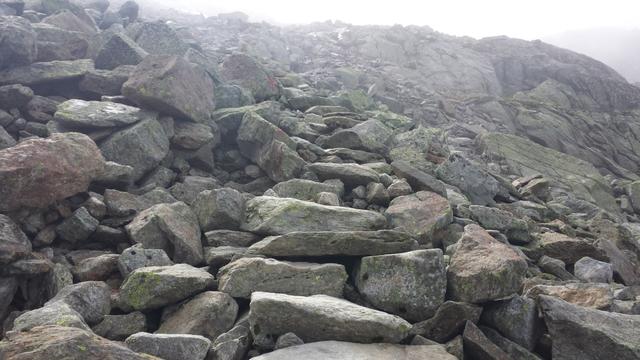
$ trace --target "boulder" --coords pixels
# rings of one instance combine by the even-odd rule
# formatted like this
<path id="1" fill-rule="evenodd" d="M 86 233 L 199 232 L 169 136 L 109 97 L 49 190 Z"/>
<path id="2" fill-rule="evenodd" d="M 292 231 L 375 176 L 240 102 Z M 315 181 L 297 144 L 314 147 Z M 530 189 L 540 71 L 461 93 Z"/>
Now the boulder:
<path id="1" fill-rule="evenodd" d="M 556 298 L 544 295 L 539 297 L 538 301 L 540 309 L 544 317 L 552 342 L 552 358 L 561 360 L 581 358 L 590 359 L 637 359 L 640 355 L 640 320 L 639 316 L 611 313 L 577 306 Z"/>
<path id="2" fill-rule="evenodd" d="M 449 156 L 435 171 L 439 179 L 448 184 L 458 187 L 470 200 L 473 204 L 484 205 L 495 204 L 494 198 L 498 195 L 508 197 L 508 193 L 501 187 L 499 182 L 490 174 L 484 169 L 468 160 L 459 154 L 455 153 Z"/>
<path id="3" fill-rule="evenodd" d="M 254 257 L 256 258 L 241 258 L 221 268 L 218 273 L 219 290 L 235 297 L 250 298 L 252 293 L 258 291 L 280 293 L 304 296 L 322 294 L 337 297 L 342 297 L 343 289 L 347 278 L 347 274 L 343 265 L 335 264 L 318 264 L 299 262 L 288 262 Z"/>
<path id="4" fill-rule="evenodd" d="M 55 359 L 84 360 L 88 358 L 119 360 L 152 360 L 157 358 L 137 353 L 118 343 L 107 340 L 94 334 L 90 330 L 56 325 L 39 326 L 26 331 L 8 333 L 5 339 L 0 342 L 0 354 L 8 359 L 23 360 L 42 360 Z"/>
<path id="5" fill-rule="evenodd" d="M 203 291 L 211 287 L 214 282 L 214 277 L 204 270 L 198 269 L 186 264 L 178 264 L 170 266 L 155 266 L 136 269 L 128 275 L 120 288 L 120 301 L 136 310 L 146 310 L 155 309 L 178 302 Z"/>
<path id="6" fill-rule="evenodd" d="M 303 179 L 291 179 L 291 180 L 280 182 L 273 187 L 273 191 L 280 197 L 289 198 L 293 198 L 306 201 L 317 201 L 320 193 L 326 192 L 327 193 L 333 193 L 340 196 L 344 193 L 344 186 L 340 186 L 340 183 L 336 183 L 326 182 L 322 183 Z"/>
<path id="7" fill-rule="evenodd" d="M 284 234 L 294 231 L 345 231 L 376 230 L 384 228 L 386 224 L 385 217 L 376 212 L 342 207 L 320 205 L 315 203 L 288 198 L 280 198 L 265 196 L 252 198 L 246 203 L 245 218 L 242 228 L 247 231 L 270 235 Z"/>
<path id="8" fill-rule="evenodd" d="M 398 343 L 407 336 L 411 325 L 399 317 L 375 310 L 356 305 L 345 300 L 339 299 L 324 295 L 316 295 L 307 297 L 261 292 L 256 292 L 252 294 L 250 306 L 250 326 L 254 338 L 271 336 L 273 338 L 292 331 L 306 343 L 310 342 L 339 339 L 344 341 L 363 342 L 379 342 Z"/>
<path id="9" fill-rule="evenodd" d="M 37 35 L 37 56 L 35 61 L 40 62 L 46 62 L 60 60 L 74 60 L 86 58 L 87 51 L 89 47 L 89 36 L 83 32 L 65 30 L 49 24 L 43 23 L 31 24 Z"/>
<path id="10" fill-rule="evenodd" d="M 0 109 L 6 109 L 21 108 L 26 105 L 32 100 L 34 95 L 33 90 L 28 87 L 18 84 L 10 85 L 0 86 Z"/>
<path id="11" fill-rule="evenodd" d="M 477 225 L 467 225 L 463 235 L 457 244 L 455 252 L 451 258 L 447 273 L 448 285 L 448 294 L 453 300 L 475 303 L 481 303 L 508 297 L 519 291 L 522 285 L 527 267 L 526 261 L 514 250 L 495 239 L 483 229 Z"/>
<path id="12" fill-rule="evenodd" d="M 99 281 L 87 281 L 66 286 L 53 298 L 46 303 L 45 306 L 59 302 L 65 303 L 71 308 L 79 313 L 88 324 L 96 324 L 102 320 L 104 316 L 110 313 L 111 309 L 111 289 L 106 283 Z"/>
<path id="13" fill-rule="evenodd" d="M 141 244 L 137 244 L 125 250 L 118 256 L 118 268 L 123 278 L 136 269 L 151 266 L 166 266 L 173 265 L 173 263 L 164 250 L 160 249 L 145 249 Z"/>
<path id="14" fill-rule="evenodd" d="M 97 28 L 95 23 L 84 10 L 75 8 L 72 12 L 71 9 L 62 9 L 42 19 L 43 23 L 52 25 L 68 31 L 74 31 L 84 33 L 88 35 L 93 35 L 97 33 Z"/>
<path id="15" fill-rule="evenodd" d="M 110 102 L 88 101 L 77 99 L 72 99 L 58 105 L 57 111 L 54 116 L 55 120 L 66 128 L 82 130 L 88 128 L 109 128 L 127 126 L 138 122 L 145 119 L 154 117 L 154 114 L 145 111 L 138 108 L 122 104 Z"/>
<path id="16" fill-rule="evenodd" d="M 580 259 L 586 256 L 599 260 L 608 260 L 607 255 L 601 250 L 591 243 L 586 240 L 570 237 L 563 234 L 551 232 L 547 232 L 539 235 L 540 245 L 543 253 L 547 256 L 558 259 L 569 265 L 575 264 Z"/>
<path id="17" fill-rule="evenodd" d="M 224 229 L 235 230 L 239 229 L 244 217 L 244 213 L 245 201 L 241 193 L 236 190 L 229 188 L 221 188 L 223 189 L 205 190 L 199 194 L 192 207 L 195 214 L 199 222 L 202 231 L 207 231 L 219 229 Z"/>
<path id="18" fill-rule="evenodd" d="M 55 134 L 46 139 L 30 139 L 8 149 L 0 150 L 0 211 L 8 211 L 23 207 L 45 207 L 57 201 L 87 190 L 90 183 L 97 177 L 104 167 L 104 158 L 93 141 L 85 135 L 77 133 Z"/>
<path id="19" fill-rule="evenodd" d="M 530 241 L 528 223 L 522 219 L 514 217 L 511 213 L 500 209 L 477 205 L 470 205 L 469 209 L 472 219 L 476 220 L 484 229 L 497 230 L 503 232 L 511 242 L 518 244 L 528 243 Z"/>
<path id="20" fill-rule="evenodd" d="M 136 22 L 127 27 L 127 34 L 141 47 L 150 54 L 155 55 L 168 55 L 183 56 L 189 47 L 165 21 L 158 20 L 151 22 Z M 133 11 L 126 9 L 127 16 L 133 16 Z M 134 4 L 134 2 L 128 2 Z M 136 16 L 137 18 L 137 9 Z"/>
<path id="21" fill-rule="evenodd" d="M 213 82 L 204 70 L 191 64 L 179 56 L 163 55 L 150 55 L 137 65 L 133 75 L 122 85 L 122 94 L 132 101 L 143 107 L 147 107 L 178 118 L 185 118 L 197 122 L 206 122 L 210 120 L 212 111 L 215 107 L 214 88 Z"/>
<path id="22" fill-rule="evenodd" d="M 325 140 L 323 144 L 325 147 L 338 148 L 346 148 L 377 153 L 383 153 L 386 151 L 388 142 L 392 135 L 392 130 L 379 121 L 374 119 L 370 119 L 359 124 L 349 129 L 339 130 Z"/>
<path id="23" fill-rule="evenodd" d="M 476 325 L 471 322 L 467 322 L 464 330 L 463 337 L 465 354 L 474 354 L 474 356 L 480 359 L 511 360 L 511 357 L 495 344 L 489 340 L 486 336 Z"/>
<path id="24" fill-rule="evenodd" d="M 592 283 L 568 283 L 561 285 L 537 285 L 532 287 L 526 291 L 525 295 L 532 298 L 536 298 L 542 295 L 554 296 L 570 303 L 584 307 L 606 310 L 610 308 L 613 303 L 614 298 L 612 289 L 608 284 Z"/>
<path id="25" fill-rule="evenodd" d="M 122 65 L 137 65 L 148 55 L 146 51 L 136 44 L 134 41 L 124 34 L 115 33 L 101 47 L 95 59 L 95 65 L 96 69 L 103 69 L 112 70 Z"/>
<path id="26" fill-rule="evenodd" d="M 450 301 L 446 301 L 438 308 L 434 316 L 424 321 L 414 324 L 410 334 L 422 336 L 435 341 L 442 343 L 450 340 L 463 331 L 467 322 L 476 323 L 479 321 L 483 308 L 480 306 L 466 303 Z"/>
<path id="27" fill-rule="evenodd" d="M 93 218 L 86 208 L 82 207 L 74 211 L 72 215 L 65 219 L 56 228 L 56 232 L 59 238 L 60 238 L 71 243 L 80 243 L 86 241 L 95 231 L 99 224 L 99 220 Z"/>
<path id="28" fill-rule="evenodd" d="M 12 219 L 7 216 L 0 214 L 0 264 L 4 265 L 12 262 L 18 259 L 27 257 L 31 253 L 32 245 L 27 237 L 18 225 Z"/>
<path id="29" fill-rule="evenodd" d="M 92 329 L 95 334 L 111 340 L 122 341 L 131 335 L 140 332 L 144 332 L 147 328 L 145 315 L 142 313 L 137 311 L 128 314 L 120 315 L 105 315 L 102 321 L 93 327 Z"/>
<path id="30" fill-rule="evenodd" d="M 78 86 L 80 90 L 101 96 L 120 96 L 122 85 L 127 81 L 135 68 L 133 65 L 123 65 L 111 70 L 94 70 L 88 71 L 79 83 Z"/>
<path id="31" fill-rule="evenodd" d="M 439 248 L 429 250 L 420 250 L 397 254 L 370 256 L 362 258 L 356 269 L 355 284 L 360 294 L 371 304 L 381 310 L 400 316 L 413 322 L 425 320 L 433 316 L 436 311 L 445 300 L 446 284 L 446 270 L 442 252 Z"/>
<path id="32" fill-rule="evenodd" d="M 152 117 L 140 121 L 126 128 L 116 132 L 103 141 L 100 145 L 100 149 L 107 160 L 133 167 L 133 180 L 136 181 L 140 179 L 148 172 L 157 166 L 165 157 L 169 151 L 169 141 L 162 126 L 156 119 Z"/>
<path id="33" fill-rule="evenodd" d="M 196 216 L 188 205 L 181 202 L 176 202 L 172 204 L 161 204 L 155 205 L 141 212 L 125 227 L 132 240 L 143 245 L 147 249 L 163 249 L 175 262 L 196 265 L 201 264 L 204 260 L 200 229 Z"/>
<path id="34" fill-rule="evenodd" d="M 214 291 L 206 291 L 179 305 L 175 305 L 175 309 L 170 309 L 169 314 L 165 317 L 156 333 L 165 334 L 185 334 L 200 335 L 210 339 L 214 339 L 225 332 L 232 328 L 236 319 L 238 312 L 238 306 L 235 300 L 230 296 L 222 292 Z"/>
<path id="35" fill-rule="evenodd" d="M 434 192 L 443 197 L 447 198 L 447 192 L 444 184 L 433 176 L 414 167 L 407 162 L 402 160 L 397 160 L 391 163 L 394 172 L 398 177 L 406 179 L 413 190 L 420 191 L 429 191 Z"/>
<path id="36" fill-rule="evenodd" d="M 28 65 L 35 61 L 37 53 L 36 42 L 36 34 L 29 21 L 24 18 L 15 16 L 2 16 L 0 19 L 0 71 L 12 67 Z"/>
<path id="37" fill-rule="evenodd" d="M 197 335 L 175 334 L 153 334 L 143 332 L 130 335 L 125 341 L 126 346 L 132 350 L 141 353 L 152 355 L 165 360 L 204 360 L 211 344 L 210 340 L 202 336 Z"/>
<path id="38" fill-rule="evenodd" d="M 55 302 L 46 306 L 33 310 L 27 311 L 18 316 L 13 322 L 13 326 L 12 330 L 19 331 L 27 331 L 39 326 L 54 325 L 78 328 L 84 330 L 91 330 L 80 314 L 69 305 L 64 302 Z"/>
<path id="39" fill-rule="evenodd" d="M 251 91 L 254 98 L 258 102 L 278 97 L 280 93 L 280 87 L 278 81 L 272 76 L 253 58 L 248 55 L 239 53 L 228 56 L 221 65 L 220 74 L 227 82 L 238 85 Z"/>
<path id="40" fill-rule="evenodd" d="M 408 233 L 414 236 L 420 243 L 424 244 L 429 242 L 436 231 L 446 228 L 453 220 L 453 213 L 450 205 L 447 199 L 435 193 L 426 191 L 420 191 L 414 194 L 397 197 L 391 201 L 384 214 L 388 221 L 391 227 Z"/>
<path id="41" fill-rule="evenodd" d="M 378 173 L 364 166 L 356 164 L 323 163 L 313 163 L 307 167 L 310 171 L 314 172 L 318 177 L 322 181 L 334 179 L 339 179 L 349 188 L 353 188 L 362 185 L 366 185 L 371 182 L 380 182 Z"/>
<path id="42" fill-rule="evenodd" d="M 436 345 L 420 345 L 416 346 L 385 344 L 364 344 L 339 341 L 321 341 L 312 343 L 290 347 L 258 356 L 253 358 L 255 360 L 292 360 L 297 359 L 318 360 L 342 360 L 346 358 L 354 360 L 366 360 L 370 359 L 383 360 L 404 360 L 419 359 L 442 360 L 455 360 L 456 357 L 448 353 L 442 346 Z"/>
<path id="43" fill-rule="evenodd" d="M 589 257 L 583 257 L 574 264 L 574 273 L 577 278 L 585 282 L 606 283 L 611 283 L 613 280 L 613 268 L 611 264 L 593 259 Z"/>
<path id="44" fill-rule="evenodd" d="M 11 69 L 0 71 L 0 85 L 11 84 L 21 84 L 29 86 L 57 83 L 69 80 L 78 80 L 88 72 L 94 70 L 94 64 L 92 60 L 86 59 L 78 60 L 42 62 L 30 64 L 32 65 L 18 67 Z"/>
<path id="45" fill-rule="evenodd" d="M 217 131 L 217 126 L 213 123 L 211 123 L 213 126 L 203 124 L 184 121 L 177 121 L 174 125 L 174 135 L 171 139 L 172 145 L 184 150 L 197 150 L 208 144 L 214 147 L 220 142 L 220 137 Z M 214 133 L 214 128 L 216 132 Z"/>
<path id="46" fill-rule="evenodd" d="M 535 348 L 544 331 L 544 326 L 538 315 L 536 304 L 534 300 L 526 297 L 516 296 L 510 299 L 496 302 L 485 305 L 484 309 L 482 313 L 481 322 L 497 330 L 504 336 L 530 351 Z"/>
<path id="47" fill-rule="evenodd" d="M 392 230 L 380 230 L 378 231 L 331 231 L 309 232 L 293 232 L 277 236 L 271 236 L 257 242 L 249 247 L 248 253 L 274 257 L 310 256 L 361 256 L 397 253 L 413 250 L 419 245 L 409 234 Z"/>

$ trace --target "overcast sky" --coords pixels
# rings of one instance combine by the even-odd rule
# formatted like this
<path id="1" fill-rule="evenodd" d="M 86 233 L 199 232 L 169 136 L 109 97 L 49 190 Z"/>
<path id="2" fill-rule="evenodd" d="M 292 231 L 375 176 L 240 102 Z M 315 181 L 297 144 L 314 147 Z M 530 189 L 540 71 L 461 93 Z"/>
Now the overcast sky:
<path id="1" fill-rule="evenodd" d="M 179 2 L 168 0 L 157 0 L 185 10 L 212 15 L 220 11 L 242 11 L 251 15 L 253 20 L 269 20 L 280 23 L 306 23 L 330 19 L 343 21 L 355 24 L 401 24 L 428 25 L 438 31 L 454 35 L 468 35 L 476 38 L 503 34 L 524 39 L 535 39 L 569 30 L 600 27 L 640 28 L 640 0 L 437 0 L 388 0 L 384 1 L 372 0 L 236 0 L 229 1 L 207 0 L 183 0 Z"/>

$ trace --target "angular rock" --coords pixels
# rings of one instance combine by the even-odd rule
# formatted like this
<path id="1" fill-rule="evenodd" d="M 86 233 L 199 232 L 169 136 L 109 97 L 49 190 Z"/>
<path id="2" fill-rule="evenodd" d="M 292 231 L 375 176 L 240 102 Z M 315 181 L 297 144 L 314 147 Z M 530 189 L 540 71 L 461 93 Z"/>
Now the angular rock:
<path id="1" fill-rule="evenodd" d="M 125 277 L 130 273 L 136 269 L 151 266 L 166 266 L 173 265 L 173 263 L 164 250 L 160 249 L 145 249 L 140 243 L 124 250 L 118 258 L 118 268 L 122 276 Z"/>
<path id="2" fill-rule="evenodd" d="M 387 147 L 388 142 L 392 135 L 392 131 L 380 121 L 374 119 L 370 119 L 359 124 L 349 129 L 339 130 L 324 141 L 324 147 L 339 148 L 347 148 L 357 150 L 361 150 L 378 153 L 384 153 Z"/>
<path id="3" fill-rule="evenodd" d="M 245 220 L 242 226 L 244 230 L 260 234 L 284 234 L 294 231 L 344 231 L 377 230 L 386 227 L 386 219 L 380 214 L 372 211 L 360 210 L 342 207 L 326 206 L 289 198 L 280 198 L 261 196 L 249 200 L 246 205 Z"/>
<path id="4" fill-rule="evenodd" d="M 111 70 L 95 70 L 87 72 L 78 85 L 80 90 L 102 96 L 120 96 L 122 85 L 127 81 L 135 68 L 135 66 L 129 65 L 123 65 Z"/>
<path id="5" fill-rule="evenodd" d="M 188 176 L 184 178 L 183 182 L 175 184 L 169 189 L 171 193 L 177 200 L 182 201 L 190 205 L 194 204 L 201 192 L 205 190 L 212 190 L 220 187 L 220 184 L 213 178 L 194 176 Z"/>
<path id="6" fill-rule="evenodd" d="M 133 180 L 136 181 L 140 179 L 149 171 L 156 167 L 169 151 L 169 141 L 161 124 L 155 118 L 147 118 L 136 123 L 129 127 L 114 133 L 100 144 L 100 149 L 107 160 L 133 167 Z"/>
<path id="7" fill-rule="evenodd" d="M 75 8 L 75 9 L 61 9 L 44 18 L 41 22 L 48 24 L 70 31 L 82 32 L 88 35 L 93 35 L 97 33 L 97 29 L 95 24 L 85 11 L 80 9 Z"/>
<path id="8" fill-rule="evenodd" d="M 551 232 L 547 232 L 539 235 L 541 249 L 545 255 L 554 258 L 561 260 L 568 265 L 571 265 L 575 263 L 580 259 L 586 256 L 599 260 L 608 260 L 606 254 L 588 241 L 576 238 L 573 238 L 563 234 Z"/>
<path id="9" fill-rule="evenodd" d="M 132 335 L 125 340 L 125 345 L 134 351 L 155 356 L 167 360 L 204 360 L 211 344 L 210 340 L 202 336 L 196 335 L 174 334 L 153 334 L 141 332 Z"/>
<path id="10" fill-rule="evenodd" d="M 230 188 L 221 188 L 223 189 L 207 190 L 200 193 L 193 204 L 193 210 L 203 231 L 207 231 L 219 229 L 224 229 L 235 230 L 239 229 L 244 217 L 245 200 L 238 191 Z"/>
<path id="11" fill-rule="evenodd" d="M 27 331 L 40 326 L 53 325 L 77 328 L 85 330 L 91 330 L 85 322 L 81 315 L 69 305 L 63 302 L 56 302 L 49 305 L 33 310 L 25 312 L 16 318 L 13 323 L 13 330 L 18 331 Z"/>
<path id="12" fill-rule="evenodd" d="M 480 225 L 486 229 L 502 231 L 507 236 L 509 240 L 515 243 L 520 244 L 530 242 L 528 225 L 524 220 L 514 217 L 511 213 L 495 208 L 477 205 L 471 205 L 469 208 L 473 219 L 477 221 Z"/>
<path id="13" fill-rule="evenodd" d="M 159 204 L 141 212 L 125 227 L 132 240 L 143 245 L 146 249 L 162 249 L 176 262 L 187 263 L 191 265 L 198 265 L 204 261 L 200 229 L 196 216 L 189 206 L 181 202 L 170 204 Z"/>
<path id="14" fill-rule="evenodd" d="M 253 58 L 247 55 L 238 53 L 228 56 L 221 65 L 220 74 L 227 82 L 238 85 L 251 91 L 254 98 L 258 102 L 277 97 L 281 91 L 277 80 L 273 77 Z"/>
<path id="15" fill-rule="evenodd" d="M 427 320 L 414 324 L 410 334 L 420 335 L 438 342 L 443 343 L 455 337 L 456 335 L 461 334 L 467 322 L 476 323 L 478 322 L 483 311 L 482 307 L 471 304 L 451 301 L 446 301 L 439 307 L 434 316 Z"/>
<path id="16" fill-rule="evenodd" d="M 463 335 L 465 354 L 474 354 L 474 356 L 480 359 L 508 360 L 512 358 L 495 344 L 490 341 L 478 327 L 471 322 L 467 322 Z"/>
<path id="17" fill-rule="evenodd" d="M 27 87 L 22 85 L 17 84 L 15 85 L 6 85 L 0 87 L 0 109 L 7 109 L 20 108 L 30 102 L 34 95 L 33 90 Z"/>
<path id="18" fill-rule="evenodd" d="M 174 55 L 183 56 L 189 47 L 165 21 L 154 21 L 152 22 L 136 22 L 127 28 L 127 32 L 132 39 L 141 47 L 150 54 L 157 55 Z M 131 5 L 130 8 L 122 12 L 122 17 L 132 17 L 137 18 L 137 11 Z M 132 1 L 127 4 L 138 6 Z M 136 20 L 129 18 L 133 21 Z"/>
<path id="19" fill-rule="evenodd" d="M 506 353 L 514 359 L 531 360 L 539 360 L 542 359 L 525 348 L 510 340 L 504 337 L 497 331 L 492 328 L 481 326 L 480 325 L 480 329 L 489 340 L 499 347 Z"/>
<path id="20" fill-rule="evenodd" d="M 560 360 L 582 358 L 595 359 L 604 358 L 632 360 L 640 357 L 640 334 L 637 330 L 640 326 L 640 316 L 626 315 L 612 313 L 580 307 L 549 296 L 540 296 L 538 302 L 552 340 L 552 358 Z"/>
<path id="21" fill-rule="evenodd" d="M 97 359 L 124 360 L 152 360 L 157 358 L 137 353 L 120 344 L 106 340 L 94 334 L 88 329 L 80 329 L 72 327 L 53 325 L 35 327 L 28 331 L 14 332 L 8 333 L 6 339 L 0 342 L 0 354 L 8 359 L 23 360 L 43 360 L 54 359 L 85 360 L 88 356 Z"/>
<path id="22" fill-rule="evenodd" d="M 127 35 L 115 33 L 102 46 L 95 59 L 95 65 L 96 69 L 105 69 L 112 70 L 122 65 L 137 65 L 148 55 L 146 51 L 139 46 L 131 39 Z"/>
<path id="23" fill-rule="evenodd" d="M 104 167 L 104 159 L 94 142 L 85 135 L 77 133 L 66 133 L 64 134 L 53 134 L 50 138 L 26 140 L 11 148 L 0 150 L 0 211 L 8 211 L 23 207 L 45 207 L 57 201 L 87 190 L 91 181 L 97 177 Z"/>
<path id="24" fill-rule="evenodd" d="M 46 303 L 45 306 L 61 302 L 70 306 L 73 310 L 77 311 L 88 324 L 95 324 L 101 321 L 105 315 L 109 314 L 111 310 L 111 304 L 110 299 L 111 293 L 111 289 L 106 283 L 99 281 L 86 281 L 79 283 L 66 286 L 53 298 Z"/>
<path id="25" fill-rule="evenodd" d="M 537 285 L 527 290 L 525 295 L 532 298 L 536 298 L 543 295 L 553 296 L 573 304 L 585 307 L 608 310 L 613 303 L 613 291 L 607 284 L 587 283 L 568 283 L 563 285 Z"/>
<path id="26" fill-rule="evenodd" d="M 0 127 L 0 150 L 7 148 L 13 147 L 17 144 L 16 140 L 1 126 Z"/>
<path id="27" fill-rule="evenodd" d="M 181 121 L 177 121 L 174 126 L 175 130 L 175 133 L 170 142 L 177 147 L 187 150 L 197 150 L 209 143 L 212 143 L 213 148 L 219 141 L 219 134 L 213 134 L 211 126 L 203 124 Z"/>
<path id="28" fill-rule="evenodd" d="M 447 199 L 435 193 L 426 191 L 420 191 L 415 194 L 397 197 L 391 201 L 388 208 L 384 213 L 391 227 L 404 231 L 414 236 L 420 243 L 424 244 L 429 242 L 436 231 L 443 229 L 453 221 L 453 212 Z"/>
<path id="29" fill-rule="evenodd" d="M 24 18 L 15 16 L 2 16 L 0 19 L 0 70 L 17 66 L 28 65 L 34 61 L 37 53 L 36 42 L 36 34 L 31 26 L 30 22 Z"/>
<path id="30" fill-rule="evenodd" d="M 448 353 L 442 346 L 436 345 L 420 345 L 416 346 L 385 344 L 364 344 L 336 341 L 321 341 L 278 350 L 252 358 L 258 360 L 292 360 L 296 359 L 319 360 L 341 360 L 346 358 L 354 360 L 366 360 L 370 359 L 383 360 L 404 360 L 419 359 L 442 360 L 455 360 L 456 357 Z"/>
<path id="31" fill-rule="evenodd" d="M 72 99 L 58 105 L 54 118 L 58 122 L 66 128 L 77 129 L 81 130 L 88 128 L 109 128 L 130 125 L 155 115 L 138 108 L 122 104 L 110 102 L 86 101 L 78 99 Z"/>
<path id="32" fill-rule="evenodd" d="M 86 58 L 90 37 L 84 33 L 76 31 L 68 31 L 52 25 L 44 23 L 31 24 L 37 35 L 37 53 L 36 62 L 46 62 L 60 60 L 74 60 Z"/>
<path id="33" fill-rule="evenodd" d="M 211 287 L 214 281 L 214 277 L 205 271 L 186 264 L 178 264 L 170 266 L 157 266 L 141 268 L 133 271 L 125 280 L 120 289 L 120 298 L 122 302 L 136 310 L 142 310 L 155 309 L 178 302 Z"/>
<path id="34" fill-rule="evenodd" d="M 613 280 L 613 268 L 611 264 L 593 259 L 589 257 L 583 257 L 574 264 L 574 274 L 579 279 L 586 282 L 607 283 L 611 283 Z"/>
<path id="35" fill-rule="evenodd" d="M 147 327 L 146 322 L 146 318 L 144 314 L 136 311 L 128 314 L 120 315 L 105 315 L 102 321 L 92 328 L 93 332 L 98 335 L 107 339 L 121 341 L 136 333 L 146 331 Z"/>
<path id="36" fill-rule="evenodd" d="M 597 243 L 598 244 L 598 248 L 605 252 L 611 263 L 615 274 L 620 277 L 620 278 L 624 284 L 629 286 L 638 284 L 640 286 L 640 271 L 633 261 L 630 260 L 623 251 L 622 251 L 609 239 L 600 238 Z"/>
<path id="37" fill-rule="evenodd" d="M 261 239 L 262 238 L 252 233 L 239 231 L 229 230 L 214 230 L 206 233 L 205 232 L 206 242 L 207 245 L 217 247 L 217 246 L 223 246 L 248 247 Z"/>
<path id="38" fill-rule="evenodd" d="M 214 271 L 236 259 L 243 257 L 246 253 L 247 249 L 243 247 L 223 246 L 217 247 L 211 247 L 205 248 L 205 259 L 206 263 L 210 266 L 210 270 Z"/>
<path id="39" fill-rule="evenodd" d="M 456 250 L 451 259 L 447 274 L 448 295 L 455 300 L 476 303 L 480 303 L 507 297 L 519 291 L 522 284 L 527 267 L 527 262 L 508 246 L 496 240 L 483 229 L 476 225 L 466 225 L 464 234 L 456 246 Z"/>
<path id="40" fill-rule="evenodd" d="M 414 190 L 419 191 L 429 191 L 434 192 L 446 198 L 447 194 L 446 188 L 442 182 L 431 175 L 420 170 L 412 166 L 407 162 L 402 160 L 397 160 L 391 163 L 394 172 L 397 176 L 405 179 Z"/>
<path id="41" fill-rule="evenodd" d="M 371 182 L 379 182 L 379 175 L 373 170 L 361 165 L 355 164 L 320 163 L 309 164 L 308 169 L 316 174 L 321 181 L 336 179 L 341 180 L 347 187 L 352 188 L 361 185 L 366 185 Z"/>
<path id="42" fill-rule="evenodd" d="M 210 77 L 200 68 L 194 66 L 178 56 L 160 55 L 150 55 L 137 65 L 133 75 L 123 84 L 122 91 L 123 95 L 137 104 L 180 118 L 185 118 L 197 122 L 204 122 L 208 121 L 215 106 L 214 85 Z"/>
<path id="43" fill-rule="evenodd" d="M 28 66 L 24 66 L 11 69 L 0 72 L 0 85 L 11 84 L 36 85 L 60 82 L 67 80 L 79 79 L 88 72 L 94 69 L 94 64 L 92 60 L 86 59 L 78 60 L 42 62 L 34 63 Z"/>
<path id="44" fill-rule="evenodd" d="M 234 297 L 250 298 L 252 293 L 258 291 L 280 293 L 303 296 L 322 294 L 337 297 L 342 297 L 343 289 L 347 278 L 347 274 L 343 265 L 335 264 L 318 264 L 298 262 L 287 262 L 261 258 L 243 258 L 232 262 L 219 270 L 217 277 L 219 281 L 218 287 L 220 291 L 227 293 Z"/>
<path id="45" fill-rule="evenodd" d="M 236 319 L 238 312 L 238 306 L 235 300 L 228 295 L 222 292 L 206 291 L 177 306 L 177 308 L 164 319 L 156 333 L 177 334 L 187 334 L 200 335 L 210 339 L 214 339 L 225 332 L 232 328 Z"/>
<path id="46" fill-rule="evenodd" d="M 316 295 L 308 297 L 259 292 L 254 292 L 251 297 L 250 326 L 254 337 L 276 337 L 285 333 L 292 332 L 299 336 L 305 343 L 319 341 L 339 339 L 344 341 L 363 342 L 379 342 L 398 343 L 407 336 L 411 325 L 400 318 L 386 313 L 356 305 L 344 300 L 324 295 Z M 280 314 L 287 314 L 286 318 Z"/>
<path id="47" fill-rule="evenodd" d="M 411 236 L 405 233 L 391 230 L 380 230 L 378 231 L 331 231 L 309 232 L 293 232 L 282 235 L 268 237 L 252 245 L 249 249 L 248 253 L 276 257 L 309 256 L 357 256 L 378 255 L 405 252 L 416 249 L 418 244 Z"/>
<path id="48" fill-rule="evenodd" d="M 438 178 L 448 184 L 456 186 L 466 195 L 467 195 L 473 204 L 484 205 L 490 205 L 495 203 L 494 198 L 497 195 L 507 195 L 500 185 L 498 181 L 485 170 L 465 158 L 459 154 L 451 154 L 446 161 L 439 166 L 436 170 Z"/>
<path id="49" fill-rule="evenodd" d="M 56 232 L 59 238 L 72 243 L 76 243 L 86 241 L 94 232 L 99 224 L 99 220 L 95 219 L 83 206 L 75 211 L 71 216 L 67 218 L 60 224 L 56 228 Z"/>
<path id="50" fill-rule="evenodd" d="M 76 280 L 81 282 L 94 281 L 105 281 L 118 272 L 117 263 L 119 256 L 116 254 L 103 254 L 105 255 L 96 256 L 81 260 L 77 265 L 72 268 L 72 272 Z"/>
<path id="51" fill-rule="evenodd" d="M 543 255 L 538 261 L 538 265 L 542 271 L 553 275 L 557 277 L 562 280 L 575 280 L 576 278 L 575 276 L 566 270 L 566 265 L 563 261 L 556 259 Z"/>
<path id="52" fill-rule="evenodd" d="M 370 303 L 377 308 L 400 316 L 413 322 L 425 320 L 433 316 L 436 311 L 445 300 L 446 284 L 446 271 L 442 252 L 439 248 L 430 250 L 420 250 L 397 254 L 370 256 L 362 258 L 356 270 L 355 284 L 360 294 Z"/>
<path id="53" fill-rule="evenodd" d="M 31 253 L 32 247 L 31 243 L 27 237 L 17 224 L 12 219 L 7 216 L 0 214 L 0 264 L 4 265 L 12 262 L 15 260 L 26 257 Z"/>
<path id="54" fill-rule="evenodd" d="M 244 317 L 241 321 L 240 319 L 237 324 L 229 331 L 217 337 L 211 346 L 208 356 L 209 359 L 220 359 L 237 360 L 244 359 L 251 344 L 251 335 L 248 323 L 248 318 Z"/>
<path id="55" fill-rule="evenodd" d="M 538 317 L 538 313 L 535 301 L 526 297 L 515 296 L 511 299 L 497 302 L 486 305 L 482 313 L 481 322 L 497 330 L 504 336 L 530 351 L 534 349 L 544 330 L 542 322 Z"/>
<path id="56" fill-rule="evenodd" d="M 291 179 L 291 180 L 280 182 L 272 188 L 279 197 L 290 198 L 294 198 L 306 201 L 316 201 L 320 193 L 325 192 L 334 193 L 340 197 L 344 192 L 344 187 L 334 183 L 323 183 L 302 179 Z"/>

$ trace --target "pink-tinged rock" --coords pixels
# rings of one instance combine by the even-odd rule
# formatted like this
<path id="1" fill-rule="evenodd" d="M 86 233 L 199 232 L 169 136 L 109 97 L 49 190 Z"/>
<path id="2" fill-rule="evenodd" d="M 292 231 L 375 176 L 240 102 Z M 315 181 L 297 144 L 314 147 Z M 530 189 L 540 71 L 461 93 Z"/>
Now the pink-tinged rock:
<path id="1" fill-rule="evenodd" d="M 0 211 L 9 211 L 24 207 L 33 207 L 40 208 L 45 207 L 57 201 L 87 190 L 90 183 L 103 169 L 105 161 L 100 151 L 94 142 L 88 136 L 78 133 L 55 134 L 48 138 L 27 140 L 15 146 L 0 151 Z"/>

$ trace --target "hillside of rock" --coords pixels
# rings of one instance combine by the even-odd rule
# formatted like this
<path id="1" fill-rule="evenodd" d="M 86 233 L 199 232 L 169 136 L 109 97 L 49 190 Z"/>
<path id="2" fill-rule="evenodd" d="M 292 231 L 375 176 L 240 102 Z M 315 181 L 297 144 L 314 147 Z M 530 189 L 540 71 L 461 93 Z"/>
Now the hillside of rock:
<path id="1" fill-rule="evenodd" d="M 478 40 L 449 36 L 422 26 L 357 26 L 336 22 L 281 27 L 251 22 L 242 12 L 206 17 L 141 7 L 133 1 L 81 0 L 0 0 L 0 360 L 89 359 L 241 360 L 246 359 L 468 359 L 640 359 L 640 90 L 607 66 L 591 58 L 540 42 L 497 37 Z"/>

